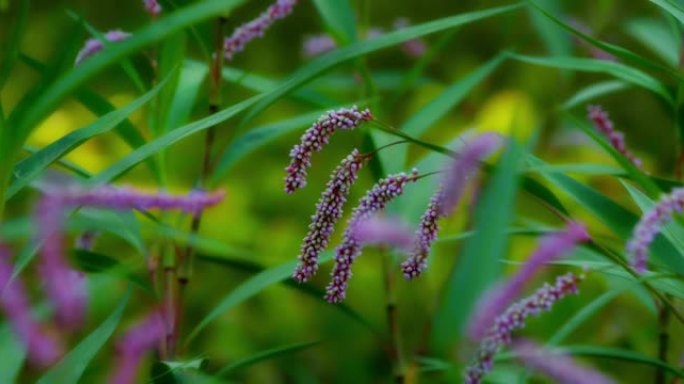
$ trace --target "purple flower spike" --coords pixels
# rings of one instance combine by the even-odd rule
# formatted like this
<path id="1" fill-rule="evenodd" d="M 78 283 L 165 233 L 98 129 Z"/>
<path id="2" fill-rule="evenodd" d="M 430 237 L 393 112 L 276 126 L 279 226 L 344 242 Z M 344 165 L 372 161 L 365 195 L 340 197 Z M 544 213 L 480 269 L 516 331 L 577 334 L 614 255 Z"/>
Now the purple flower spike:
<path id="1" fill-rule="evenodd" d="M 330 138 L 338 129 L 347 130 L 351 130 L 357 127 L 363 122 L 372 120 L 373 117 L 368 109 L 360 111 L 356 105 L 351 108 L 342 108 L 336 111 L 329 111 L 324 115 L 305 132 L 301 139 L 301 143 L 293 147 L 290 153 L 291 161 L 290 165 L 286 168 L 285 189 L 286 193 L 292 193 L 298 189 L 303 188 L 306 184 L 307 168 L 311 166 L 311 157 L 314 151 L 318 152 L 328 143 Z"/>
<path id="2" fill-rule="evenodd" d="M 494 319 L 520 295 L 526 283 L 531 280 L 541 267 L 561 257 L 574 248 L 577 243 L 588 241 L 589 236 L 584 225 L 572 221 L 565 230 L 545 237 L 536 250 L 532 253 L 519 271 L 508 281 L 493 288 L 481 298 L 471 318 L 468 333 L 473 340 L 478 340 L 482 338 L 493 323 Z"/>
<path id="3" fill-rule="evenodd" d="M 494 324 L 488 331 L 486 336 L 481 342 L 477 357 L 473 363 L 467 368 L 465 380 L 467 384 L 480 384 L 483 378 L 492 368 L 495 355 L 502 347 L 512 342 L 512 332 L 524 327 L 526 319 L 532 315 L 537 316 L 543 312 L 550 311 L 554 303 L 568 295 L 577 293 L 577 286 L 583 277 L 568 273 L 557 278 L 554 286 L 546 283 L 532 295 L 512 304 L 505 312 L 495 319 Z"/>
<path id="4" fill-rule="evenodd" d="M 92 38 L 87 40 L 83 48 L 79 52 L 75 61 L 76 66 L 82 62 L 89 57 L 92 56 L 100 51 L 104 48 L 104 43 L 96 38 Z M 123 40 L 129 38 L 132 34 L 119 30 L 113 30 L 105 33 L 103 38 L 109 42 L 115 42 Z"/>
<path id="5" fill-rule="evenodd" d="M 542 373 L 553 380 L 553 382 L 561 384 L 614 384 L 615 381 L 592 369 L 577 364 L 571 357 L 553 352 L 546 349 L 531 341 L 518 341 L 514 343 L 513 349 L 519 359 L 528 367 Z"/>
<path id="6" fill-rule="evenodd" d="M 0 306 L 5 314 L 12 328 L 26 348 L 29 360 L 33 364 L 39 367 L 45 367 L 55 363 L 62 354 L 62 349 L 58 341 L 45 332 L 38 322 L 33 318 L 27 296 L 23 285 L 19 278 L 12 279 L 13 268 L 9 260 L 10 256 L 7 248 L 0 244 Z"/>
<path id="7" fill-rule="evenodd" d="M 592 122 L 595 128 L 606 137 L 615 150 L 622 154 L 626 158 L 632 162 L 637 168 L 642 168 L 642 161 L 633 155 L 626 146 L 623 133 L 615 130 L 613 122 L 610 119 L 607 113 L 599 105 L 590 105 L 588 108 L 588 117 Z"/>
<path id="8" fill-rule="evenodd" d="M 398 219 L 388 219 L 375 216 L 369 219 L 359 222 L 354 229 L 355 231 L 353 235 L 362 245 L 370 245 L 375 244 L 395 246 L 406 250 L 410 250 L 413 244 L 413 237 L 410 228 Z"/>
<path id="9" fill-rule="evenodd" d="M 331 36 L 326 34 L 320 35 L 310 36 L 304 41 L 303 48 L 303 53 L 305 57 L 314 57 L 330 51 L 336 48 L 337 44 Z"/>
<path id="10" fill-rule="evenodd" d="M 160 14 L 162 10 L 161 6 L 157 0 L 144 0 L 144 5 L 146 10 L 151 16 L 156 17 Z"/>
<path id="11" fill-rule="evenodd" d="M 152 350 L 156 349 L 163 339 L 165 331 L 164 322 L 160 313 L 155 311 L 145 319 L 127 331 L 117 344 L 118 360 L 117 369 L 113 377 L 110 382 L 112 384 L 123 384 L 134 383 L 138 367 L 145 354 Z"/>
<path id="12" fill-rule="evenodd" d="M 646 265 L 648 258 L 648 250 L 650 245 L 661 230 L 663 226 L 671 220 L 674 212 L 681 212 L 684 205 L 684 188 L 676 188 L 668 195 L 663 196 L 655 206 L 649 211 L 645 213 L 635 227 L 633 233 L 632 237 L 627 244 L 626 251 L 633 267 L 638 273 L 642 273 L 646 272 Z"/>
<path id="13" fill-rule="evenodd" d="M 293 8 L 297 3 L 297 0 L 278 0 L 257 18 L 239 27 L 233 32 L 232 36 L 228 37 L 224 40 L 224 51 L 225 59 L 229 61 L 232 60 L 235 54 L 242 51 L 247 43 L 258 37 L 262 37 L 267 29 L 276 21 L 286 17 L 292 12 Z"/>
<path id="14" fill-rule="evenodd" d="M 336 248 L 335 265 L 331 274 L 332 280 L 327 287 L 325 299 L 332 303 L 338 303 L 344 300 L 348 281 L 351 277 L 351 265 L 361 252 L 362 245 L 355 235 L 357 226 L 385 208 L 388 203 L 398 196 L 402 194 L 405 186 L 409 182 L 414 182 L 418 179 L 417 169 L 410 174 L 400 173 L 381 180 L 360 200 L 359 204 L 352 213 L 344 233 L 342 244 Z"/>
<path id="15" fill-rule="evenodd" d="M 465 188 L 466 183 L 479 168 L 480 162 L 486 158 L 500 147 L 502 143 L 502 139 L 498 134 L 492 133 L 485 133 L 477 136 L 468 141 L 460 152 L 450 168 L 446 172 L 442 182 L 442 191 L 441 198 L 438 202 L 439 214 L 443 216 L 447 216 L 451 213 L 458 203 Z"/>
<path id="16" fill-rule="evenodd" d="M 422 217 L 415 237 L 413 249 L 408 259 L 401 264 L 404 277 L 409 280 L 418 277 L 427 267 L 427 260 L 432 244 L 436 239 L 439 228 L 438 221 L 442 218 L 448 216 L 457 204 L 469 179 L 479 168 L 480 162 L 498 148 L 501 143 L 501 139 L 497 134 L 486 133 L 475 137 L 465 144 L 462 150 L 447 171 L 437 192 L 433 195 L 427 208 Z"/>
<path id="17" fill-rule="evenodd" d="M 363 166 L 364 158 L 360 155 L 358 150 L 354 149 L 350 155 L 346 157 L 333 173 L 326 187 L 317 204 L 315 213 L 312 217 L 312 222 L 309 226 L 309 231 L 302 244 L 299 259 L 299 263 L 293 275 L 294 279 L 300 282 L 305 282 L 316 273 L 318 266 L 318 257 L 327 245 L 335 224 L 343 214 L 343 208 L 351 187 L 356 180 L 359 169 Z"/>

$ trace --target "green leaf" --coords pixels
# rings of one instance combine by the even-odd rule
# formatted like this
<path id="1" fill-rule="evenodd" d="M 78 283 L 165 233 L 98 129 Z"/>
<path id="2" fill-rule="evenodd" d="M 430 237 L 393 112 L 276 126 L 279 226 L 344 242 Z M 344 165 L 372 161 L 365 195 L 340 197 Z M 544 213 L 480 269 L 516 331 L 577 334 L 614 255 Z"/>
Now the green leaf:
<path id="1" fill-rule="evenodd" d="M 244 125 L 283 96 L 289 93 L 315 78 L 319 75 L 339 65 L 372 52 L 386 48 L 417 38 L 491 17 L 511 12 L 521 8 L 522 2 L 510 5 L 487 9 L 448 17 L 391 32 L 370 40 L 361 41 L 325 54 L 299 69 L 295 72 L 275 90 L 257 104 L 242 121 L 240 125 Z"/>
<path id="2" fill-rule="evenodd" d="M 97 353 L 109 339 L 118 325 L 131 294 L 131 290 L 129 288 L 123 298 L 110 316 L 96 329 L 67 354 L 62 360 L 48 370 L 37 382 L 37 384 L 46 384 L 77 383 L 88 365 Z"/>
<path id="3" fill-rule="evenodd" d="M 681 23 L 684 25 L 684 9 L 678 4 L 674 1 L 670 0 L 649 0 L 653 3 L 662 8 L 674 17 Z"/>
<path id="4" fill-rule="evenodd" d="M 112 45 L 81 64 L 77 68 L 73 68 L 59 80 L 50 85 L 44 92 L 31 103 L 31 107 L 12 120 L 13 132 L 12 139 L 14 146 L 20 146 L 40 122 L 66 97 L 74 90 L 105 68 L 117 62 L 135 52 L 149 45 L 162 40 L 167 36 L 194 24 L 218 15 L 224 15 L 239 5 L 243 4 L 245 0 L 207 0 L 194 3 L 168 14 L 136 32 L 130 38 Z"/>
<path id="5" fill-rule="evenodd" d="M 291 277 L 292 273 L 297 265 L 297 261 L 292 261 L 273 267 L 269 268 L 250 278 L 232 291 L 223 297 L 219 303 L 215 305 L 213 310 L 200 321 L 189 334 L 186 340 L 186 344 L 193 340 L 204 328 L 220 316 L 227 311 L 271 286 Z M 332 253 L 327 253 L 322 256 L 319 262 L 323 263 L 332 259 Z"/>
<path id="6" fill-rule="evenodd" d="M 3 58 L 0 64 L 0 91 L 4 87 L 17 60 L 18 59 L 21 43 L 28 24 L 28 18 L 31 2 L 30 0 L 19 1 L 19 8 L 17 12 L 13 17 L 13 25 L 7 36 L 3 39 L 2 56 Z"/>
<path id="7" fill-rule="evenodd" d="M 16 383 L 25 361 L 26 355 L 25 346 L 17 339 L 17 335 L 9 324 L 5 323 L 0 326 L 0 354 L 3 358 L 2 363 L 0 366 L 0 383 Z"/>
<path id="8" fill-rule="evenodd" d="M 356 22 L 354 12 L 348 0 L 314 0 L 313 2 L 319 12 L 325 23 L 328 31 L 337 41 L 343 45 L 348 44 L 357 40 Z"/>
<path id="9" fill-rule="evenodd" d="M 7 193 L 7 200 L 13 196 L 41 174 L 50 164 L 64 156 L 86 141 L 96 136 L 107 132 L 111 130 L 128 117 L 132 113 L 153 98 L 164 85 L 167 82 L 164 80 L 151 90 L 139 98 L 121 108 L 104 115 L 85 127 L 72 132 L 43 148 L 34 154 L 19 162 L 14 169 L 15 180 L 11 183 Z"/>
<path id="10" fill-rule="evenodd" d="M 467 320 L 478 298 L 500 275 L 504 265 L 500 261 L 508 246 L 508 236 L 507 231 L 513 219 L 515 211 L 515 203 L 519 182 L 519 169 L 526 153 L 524 146 L 513 139 L 509 139 L 507 148 L 483 193 L 476 208 L 474 222 L 475 235 L 466 242 L 460 252 L 453 270 L 449 277 L 433 319 L 430 342 L 432 347 L 440 353 L 445 352 L 462 334 L 466 326 Z"/>
<path id="11" fill-rule="evenodd" d="M 560 69 L 567 69 L 576 71 L 602 73 L 607 74 L 650 91 L 659 96 L 670 105 L 674 103 L 672 97 L 666 88 L 657 80 L 651 76 L 639 70 L 621 63 L 617 62 L 596 59 L 592 59 L 568 57 L 537 57 L 518 54 L 510 53 L 510 57 L 521 62 Z"/>
<path id="12" fill-rule="evenodd" d="M 572 53 L 572 43 L 569 34 L 563 29 L 540 13 L 531 8 L 529 9 L 530 18 L 538 36 L 542 39 L 547 50 L 552 56 L 570 56 Z M 557 14 L 561 13 L 563 9 L 562 3 L 555 0 L 539 0 L 551 14 Z"/>
<path id="13" fill-rule="evenodd" d="M 652 19 L 636 19 L 628 22 L 626 26 L 627 32 L 637 40 L 645 47 L 649 49 L 669 65 L 676 68 L 679 62 L 680 48 L 678 40 L 673 34 L 666 24 L 661 21 Z"/>
<path id="14" fill-rule="evenodd" d="M 276 123 L 255 128 L 232 141 L 223 154 L 211 178 L 211 184 L 216 184 L 225 176 L 235 163 L 269 142 L 287 133 L 309 126 L 325 113 L 325 109 L 317 112 L 308 113 L 286 120 L 280 121 Z"/>
<path id="15" fill-rule="evenodd" d="M 590 101 L 602 96 L 624 90 L 629 89 L 629 84 L 623 81 L 615 80 L 600 82 L 588 86 L 579 90 L 564 103 L 561 108 L 567 110 L 586 104 Z"/>
<path id="16" fill-rule="evenodd" d="M 189 120 L 198 95 L 201 89 L 208 72 L 207 66 L 195 61 L 186 60 L 184 61 L 171 103 L 165 114 L 160 114 L 160 116 L 166 116 L 163 132 L 185 125 Z"/>
<path id="17" fill-rule="evenodd" d="M 254 365 L 264 361 L 266 361 L 286 355 L 295 353 L 312 347 L 320 344 L 322 341 L 311 341 L 307 342 L 295 343 L 277 347 L 260 352 L 252 356 L 238 359 L 229 365 L 220 370 L 216 375 L 223 377 L 239 369 Z"/>
<path id="18" fill-rule="evenodd" d="M 197 121 L 171 131 L 166 134 L 155 139 L 135 150 L 89 180 L 89 184 L 97 184 L 109 182 L 121 175 L 137 164 L 162 150 L 167 148 L 173 144 L 191 135 L 214 126 L 236 115 L 256 103 L 263 96 L 259 95 L 246 100 Z"/>

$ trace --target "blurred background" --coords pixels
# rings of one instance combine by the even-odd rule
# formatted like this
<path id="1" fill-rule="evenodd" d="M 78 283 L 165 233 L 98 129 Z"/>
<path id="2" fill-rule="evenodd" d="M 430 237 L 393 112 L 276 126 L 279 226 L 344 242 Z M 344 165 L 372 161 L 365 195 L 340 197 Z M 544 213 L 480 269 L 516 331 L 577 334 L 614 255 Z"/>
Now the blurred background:
<path id="1" fill-rule="evenodd" d="M 213 184 L 228 191 L 225 202 L 206 212 L 200 232 L 203 241 L 187 291 L 183 330 L 186 334 L 228 295 L 262 269 L 295 261 L 316 203 L 332 169 L 355 147 L 366 147 L 363 133 L 340 132 L 322 153 L 314 155 L 307 188 L 289 196 L 283 192 L 284 169 L 289 162 L 288 152 L 319 113 L 329 108 L 355 104 L 381 107 L 373 112 L 384 123 L 398 128 L 449 87 L 504 51 L 536 56 L 571 56 L 611 60 L 537 14 L 525 9 L 428 36 L 421 40 L 434 56 L 423 62 L 397 46 L 364 57 L 377 92 L 370 101 L 355 65 L 345 64 L 319 77 L 299 92 L 276 103 L 243 127 L 234 118 L 217 127 L 217 148 L 224 148 L 246 132 L 309 114 L 311 119 L 298 119 L 288 133 L 266 143 L 242 159 L 226 166 Z M 181 350 L 181 359 L 207 358 L 207 371 L 216 372 L 238 360 L 273 348 L 317 340 L 317 344 L 228 373 L 227 382 L 276 383 L 371 383 L 392 381 L 392 360 L 387 341 L 386 295 L 382 256 L 369 248 L 356 263 L 345 306 L 327 304 L 321 297 L 332 264 L 324 264 L 315 279 L 303 289 L 291 284 L 275 284 L 222 313 Z M 616 90 L 591 101 L 603 105 L 625 136 L 628 144 L 653 175 L 672 178 L 678 150 L 670 111 L 650 94 L 602 74 L 582 73 L 505 60 L 456 106 L 421 135 L 424 141 L 447 146 L 463 132 L 495 131 L 508 135 L 512 119 L 518 119 L 519 135 L 536 138 L 533 154 L 552 164 L 588 163 L 616 167 L 615 162 L 583 133 L 558 116 L 577 91 L 595 83 L 611 81 Z M 463 242 L 457 235 L 468 228 L 470 203 L 465 203 L 454 216 L 444 222 L 426 274 L 414 281 L 403 281 L 395 264 L 396 295 L 400 332 L 406 359 L 419 362 L 410 366 L 408 378 L 424 382 L 454 381 L 475 349 L 465 341 L 445 355 L 432 356 L 427 345 L 428 326 Z M 222 91 L 222 109 L 288 79 L 294 71 L 315 59 L 304 54 L 306 39 L 327 32 L 314 3 L 302 0 L 291 16 L 276 23 L 264 38 L 256 40 L 225 67 Z M 593 37 L 616 44 L 667 65 L 678 66 L 681 37 L 673 37 L 672 21 L 649 2 L 606 0 L 539 1 Z M 116 29 L 133 32 L 151 22 L 140 1 L 75 1 L 33 0 L 21 53 L 47 65 L 67 50 L 74 55 L 90 35 L 76 19 L 80 17 L 100 32 Z M 565 343 L 619 347 L 656 357 L 658 333 L 654 304 L 637 289 L 618 296 L 571 335 Z M 90 304 L 89 324 L 73 340 L 79 340 L 107 317 L 126 289 L 131 278 L 146 280 L 145 254 L 120 238 L 103 232 L 93 251 L 120 261 L 126 272 L 89 274 Z M 423 0 L 419 2 L 350 0 L 359 15 L 359 40 L 373 27 L 392 31 L 397 20 L 404 18 L 413 25 L 510 1 L 455 1 Z M 203 134 L 196 134 L 171 147 L 165 154 L 166 179 L 162 186 L 145 164 L 140 164 L 115 183 L 150 190 L 188 191 L 196 185 L 202 161 Z M 207 46 L 211 46 L 213 25 L 205 22 L 184 35 L 188 72 L 201 86 L 188 89 L 190 122 L 208 114 Z M 544 341 L 567 319 L 605 291 L 623 284 L 620 280 L 594 272 L 581 288 L 581 295 L 562 301 L 553 312 L 532 320 L 522 334 Z M 99 173 L 132 150 L 112 131 L 87 142 L 65 158 L 87 173 Z M 91 122 L 96 116 L 74 98 L 69 100 L 40 125 L 28 142 L 38 149 Z M 90 82 L 87 87 L 119 108 L 142 94 L 121 67 L 113 66 Z M 39 193 L 29 188 L 10 200 L 6 217 L 14 223 L 5 233 L 20 249 L 30 244 L 30 214 Z M 25 58 L 18 63 L 1 95 L 2 108 L 9 112 L 41 77 Z M 433 176 L 407 188 L 406 196 L 388 209 L 415 225 L 436 183 Z M 652 366 L 587 357 L 585 361 L 624 383 L 649 383 L 653 376 Z M 522 192 L 516 201 L 516 225 L 558 228 L 563 223 Z M 635 212 L 639 212 L 616 178 L 569 170 L 570 175 L 604 192 Z M 391 163 L 393 169 L 409 170 L 416 163 L 429 164 L 424 173 L 438 170 L 445 159 L 411 145 L 407 164 Z M 173 234 L 162 235 L 139 215 L 145 253 L 164 252 L 164 241 L 176 239 Z M 112 368 L 111 344 L 89 365 L 82 382 L 101 382 Z M 138 286 L 121 325 L 130 324 L 155 302 L 152 293 Z M 228 31 L 259 14 L 271 2 L 252 0 L 228 17 Z M 535 237 L 514 235 L 504 259 L 521 261 L 536 245 Z M 149 60 L 157 47 L 132 56 L 132 63 L 148 88 L 155 77 Z M 130 120 L 148 139 L 154 137 L 152 103 L 132 114 Z M 592 236 L 618 241 L 592 216 L 564 200 L 568 209 L 590 225 Z M 0 40 L 9 33 L 21 0 L 5 0 L 0 18 Z M 370 169 L 365 169 L 351 193 L 345 216 L 374 181 Z M 494 382 L 515 382 L 522 369 L 511 362 L 503 362 L 492 376 Z M 682 351 L 681 332 L 673 329 L 670 360 L 676 365 Z M 165 221 L 187 233 L 188 219 L 174 216 Z M 645 31 L 662 31 L 662 46 L 654 46 Z M 554 266 L 539 277 L 538 284 L 565 270 Z M 587 101 L 568 108 L 584 119 Z M 39 374 L 26 368 L 19 381 L 30 382 Z M 72 237 L 78 235 L 85 225 L 77 220 L 70 224 Z M 161 2 L 168 11 L 188 1 Z M 342 221 L 337 227 L 330 249 L 339 243 Z M 417 75 L 415 81 L 405 82 L 412 69 Z M 68 173 L 55 167 L 61 178 Z"/>

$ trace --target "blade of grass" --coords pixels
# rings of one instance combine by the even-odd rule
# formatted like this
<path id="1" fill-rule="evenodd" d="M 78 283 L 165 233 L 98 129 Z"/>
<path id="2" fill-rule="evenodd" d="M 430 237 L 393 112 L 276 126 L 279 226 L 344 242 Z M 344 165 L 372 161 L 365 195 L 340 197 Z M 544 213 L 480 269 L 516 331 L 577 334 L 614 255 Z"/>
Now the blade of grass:
<path id="1" fill-rule="evenodd" d="M 19 7 L 13 21 L 13 26 L 4 40 L 2 51 L 2 56 L 3 58 L 0 64 L 0 90 L 2 90 L 10 76 L 12 70 L 19 57 L 20 46 L 28 24 L 28 18 L 31 2 L 30 0 L 19 1 Z"/>
<path id="2" fill-rule="evenodd" d="M 254 355 L 239 359 L 238 359 L 229 365 L 220 370 L 215 376 L 224 377 L 237 370 L 263 362 L 283 356 L 295 353 L 321 344 L 321 341 L 311 341 L 309 342 L 303 342 L 290 344 L 266 350 L 258 353 Z"/>
<path id="3" fill-rule="evenodd" d="M 596 98 L 616 92 L 629 89 L 629 84 L 623 81 L 615 80 L 607 81 L 593 84 L 581 89 L 567 100 L 562 106 L 561 109 L 568 110 L 583 105 Z"/>

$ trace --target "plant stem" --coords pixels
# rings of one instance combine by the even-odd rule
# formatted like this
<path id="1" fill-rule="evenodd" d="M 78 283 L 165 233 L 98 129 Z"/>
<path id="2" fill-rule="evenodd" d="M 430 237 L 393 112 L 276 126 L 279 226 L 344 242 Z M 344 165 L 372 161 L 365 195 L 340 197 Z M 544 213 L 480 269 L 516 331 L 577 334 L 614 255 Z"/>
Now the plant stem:
<path id="1" fill-rule="evenodd" d="M 668 330 L 671 313 L 670 307 L 660 302 L 658 316 L 659 331 L 658 352 L 658 359 L 667 364 L 668 358 L 667 358 L 669 346 L 669 334 Z M 659 368 L 656 370 L 654 384 L 665 384 L 666 380 L 666 375 L 663 369 Z"/>
<path id="2" fill-rule="evenodd" d="M 390 351 L 393 364 L 393 369 L 394 381 L 399 384 L 405 383 L 406 376 L 405 371 L 404 355 L 398 316 L 395 283 L 395 276 L 391 254 L 386 250 L 382 250 L 382 256 L 384 279 L 384 284 L 386 299 L 386 313 L 389 331 L 390 341 Z"/>

